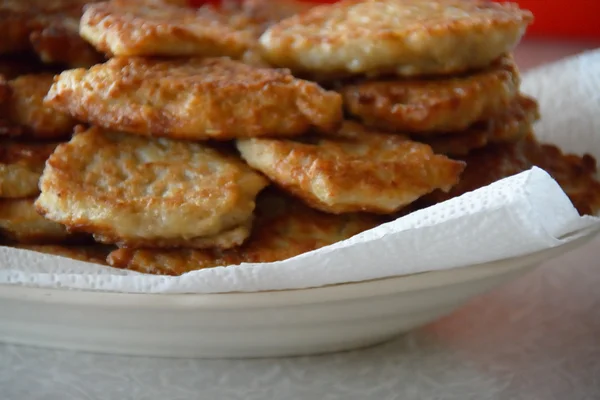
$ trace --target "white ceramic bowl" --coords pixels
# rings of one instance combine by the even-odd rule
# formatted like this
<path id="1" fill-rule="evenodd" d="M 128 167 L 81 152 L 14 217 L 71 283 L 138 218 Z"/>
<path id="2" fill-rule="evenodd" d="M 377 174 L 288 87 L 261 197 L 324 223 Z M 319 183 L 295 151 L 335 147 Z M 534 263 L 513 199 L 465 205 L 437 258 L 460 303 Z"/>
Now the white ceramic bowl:
<path id="1" fill-rule="evenodd" d="M 457 269 L 319 288 L 270 292 L 196 295 L 190 294 L 166 295 L 122 294 L 66 290 L 54 290 L 15 286 L 0 286 L 0 341 L 39 346 L 121 354 L 159 356 L 220 358 L 261 357 L 312 354 L 351 349 L 383 342 L 399 334 L 432 321 L 454 310 L 470 298 L 524 274 L 545 260 L 579 246 L 591 238 L 586 237 L 557 248 L 522 257 Z"/>

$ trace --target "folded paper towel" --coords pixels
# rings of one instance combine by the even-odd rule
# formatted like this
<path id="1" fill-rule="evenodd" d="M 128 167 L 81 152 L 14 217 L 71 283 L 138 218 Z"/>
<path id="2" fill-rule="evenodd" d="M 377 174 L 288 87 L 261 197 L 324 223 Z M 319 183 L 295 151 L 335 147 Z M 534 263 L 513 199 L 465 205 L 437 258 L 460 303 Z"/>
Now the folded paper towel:
<path id="1" fill-rule="evenodd" d="M 178 277 L 146 275 L 13 248 L 0 247 L 0 284 L 16 284 L 54 288 L 58 287 L 119 292 L 148 293 L 205 293 L 270 290 L 313 287 L 339 283 L 360 281 L 471 265 L 529 254 L 566 243 L 600 228 L 600 218 L 580 217 L 558 184 L 543 170 L 533 169 L 454 199 L 414 213 L 356 236 L 348 240 L 281 262 L 202 269 Z M 524 78 L 523 91 L 539 98 L 543 119 L 536 131 L 540 140 L 555 143 L 567 151 L 591 153 L 600 159 L 600 52 L 595 51 L 529 72 Z"/>

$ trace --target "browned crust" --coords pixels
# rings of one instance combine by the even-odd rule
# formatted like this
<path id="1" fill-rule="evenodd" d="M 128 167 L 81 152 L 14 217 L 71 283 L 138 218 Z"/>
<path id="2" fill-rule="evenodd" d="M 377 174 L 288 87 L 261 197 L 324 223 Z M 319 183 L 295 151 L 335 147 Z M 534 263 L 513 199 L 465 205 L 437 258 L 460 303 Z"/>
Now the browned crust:
<path id="1" fill-rule="evenodd" d="M 56 80 L 46 98 L 47 104 L 80 120 L 107 128 L 138 134 L 197 140 L 212 139 L 225 140 L 239 137 L 284 136 L 300 135 L 315 126 L 322 130 L 332 130 L 338 127 L 342 118 L 341 95 L 326 91 L 314 83 L 296 79 L 287 71 L 254 67 L 224 58 L 208 59 L 181 59 L 165 60 L 117 57 L 87 70 L 80 69 L 64 72 Z"/>
<path id="2" fill-rule="evenodd" d="M 121 248 L 183 248 L 217 248 L 224 249 L 239 246 L 249 237 L 253 219 L 249 218 L 246 222 L 238 226 L 234 226 L 217 234 L 208 236 L 189 238 L 155 238 L 151 239 L 135 238 L 124 238 L 114 234 L 110 227 L 101 228 L 97 226 L 81 224 L 77 226 L 71 226 L 71 229 L 86 232 L 95 232 L 93 236 L 98 243 L 114 244 Z"/>
<path id="3" fill-rule="evenodd" d="M 496 144 L 473 152 L 461 159 L 468 164 L 459 183 L 448 193 L 436 192 L 426 198 L 424 204 L 432 204 L 452 198 L 488 185 L 496 181 L 519 173 L 527 170 L 534 166 L 544 169 L 556 180 L 569 197 L 577 209 L 581 214 L 596 215 L 600 212 L 600 182 L 596 179 L 597 169 L 596 160 L 590 155 L 579 156 L 571 154 L 564 154 L 557 146 L 539 143 L 533 134 L 529 134 L 526 138 L 515 143 Z"/>
<path id="4" fill-rule="evenodd" d="M 511 56 L 504 56 L 488 69 L 463 76 L 446 78 L 406 79 L 368 81 L 344 86 L 339 90 L 343 97 L 345 107 L 348 113 L 359 118 L 366 125 L 391 131 L 408 132 L 417 132 L 431 135 L 464 130 L 476 122 L 488 119 L 498 114 L 518 97 L 520 81 L 519 71 Z"/>
<path id="5" fill-rule="evenodd" d="M 479 122 L 462 132 L 429 137 L 421 137 L 415 136 L 415 140 L 419 140 L 431 146 L 436 153 L 454 157 L 463 156 L 476 149 L 495 143 L 514 142 L 523 138 L 532 130 L 532 126 L 540 117 L 538 105 L 535 99 L 522 95 L 502 113 L 487 121 Z"/>
<path id="6" fill-rule="evenodd" d="M 240 16 L 225 15 L 209 5 L 196 9 L 175 6 L 164 3 L 117 0 L 88 5 L 81 20 L 81 35 L 101 52 L 118 56 L 198 56 L 211 57 L 220 56 L 239 57 L 248 49 L 256 45 L 257 28 L 252 21 L 244 19 Z"/>
<path id="7" fill-rule="evenodd" d="M 487 66 L 495 59 L 514 48 L 533 19 L 530 11 L 522 10 L 514 3 L 500 3 L 484 0 L 344 0 L 334 4 L 318 6 L 302 14 L 285 19 L 267 30 L 260 40 L 266 60 L 274 65 L 291 69 L 296 73 L 328 78 L 360 74 L 375 76 L 390 74 L 409 76 L 437 74 L 449 75 Z"/>
<path id="8" fill-rule="evenodd" d="M 475 25 L 484 25 L 488 26 L 521 23 L 523 19 L 529 22 L 533 21 L 533 15 L 529 11 L 521 10 L 516 3 L 507 3 L 499 4 L 483 0 L 434 0 L 442 7 L 463 6 L 467 7 L 464 11 L 463 18 L 452 20 L 441 18 L 424 18 L 407 26 L 397 26 L 397 29 L 402 31 L 403 35 L 409 35 L 416 32 L 425 31 L 429 34 L 436 34 L 442 36 L 452 31 L 471 28 Z M 311 12 L 294 16 L 277 25 L 277 29 L 282 31 L 289 27 L 300 25 L 310 26 L 314 25 L 318 26 L 330 20 L 331 10 L 348 8 L 361 3 L 396 3 L 402 5 L 402 0 L 342 0 L 333 5 L 312 8 Z M 327 37 L 332 45 L 336 41 L 343 41 L 357 39 L 364 35 L 364 31 L 359 29 L 343 31 L 348 35 L 344 37 Z M 380 29 L 368 32 L 371 37 L 383 40 L 396 37 L 399 33 L 391 29 Z M 468 15 L 469 11 L 477 11 L 479 8 L 497 12 L 485 21 L 473 20 L 473 15 Z M 363 23 L 358 20 L 356 28 L 361 28 Z M 321 39 L 315 36 L 315 40 Z M 372 22 L 376 24 L 377 20 Z"/>

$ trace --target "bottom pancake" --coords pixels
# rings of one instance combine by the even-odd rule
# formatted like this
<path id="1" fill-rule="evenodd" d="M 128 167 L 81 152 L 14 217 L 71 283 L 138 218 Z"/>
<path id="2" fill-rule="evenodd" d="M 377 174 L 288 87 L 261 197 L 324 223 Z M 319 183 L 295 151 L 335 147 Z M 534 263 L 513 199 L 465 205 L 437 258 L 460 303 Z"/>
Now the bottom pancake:
<path id="1" fill-rule="evenodd" d="M 308 208 L 296 200 L 268 189 L 258 197 L 255 225 L 250 239 L 240 247 L 226 250 L 211 249 L 203 250 L 188 249 L 170 250 L 146 249 L 120 249 L 111 253 L 108 258 L 109 264 L 114 267 L 133 270 L 146 273 L 166 275 L 179 275 L 194 270 L 220 266 L 237 265 L 243 263 L 254 263 L 279 261 L 341 241 L 374 227 L 383 221 L 374 216 L 363 214 L 330 215 Z"/>
<path id="2" fill-rule="evenodd" d="M 548 172 L 559 184 L 569 197 L 580 214 L 595 215 L 600 212 L 600 183 L 596 178 L 597 168 L 595 159 L 589 155 L 579 156 L 562 153 L 560 149 L 553 145 L 539 143 L 532 133 L 524 139 L 515 143 L 498 144 L 481 149 L 470 154 L 462 159 L 467 165 L 458 184 L 447 193 L 439 191 L 435 192 L 423 199 L 422 204 L 429 205 L 452 198 L 488 185 L 499 180 L 519 173 L 536 166 Z"/>

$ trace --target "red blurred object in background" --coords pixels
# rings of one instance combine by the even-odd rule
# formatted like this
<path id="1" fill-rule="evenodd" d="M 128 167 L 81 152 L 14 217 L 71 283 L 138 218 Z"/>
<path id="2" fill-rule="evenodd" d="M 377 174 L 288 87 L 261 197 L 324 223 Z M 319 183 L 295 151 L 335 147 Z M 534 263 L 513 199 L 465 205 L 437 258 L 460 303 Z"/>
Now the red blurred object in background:
<path id="1" fill-rule="evenodd" d="M 522 8 L 531 10 L 535 16 L 535 20 L 528 30 L 528 35 L 535 36 L 582 38 L 600 39 L 600 0 L 515 0 Z M 219 3 L 219 0 L 189 0 L 195 5 L 199 5 L 205 3 Z M 328 3 L 336 2 L 334 0 L 310 0 L 311 2 Z"/>
<path id="2" fill-rule="evenodd" d="M 600 39 L 600 21 L 598 16 L 600 12 L 600 0 L 517 0 L 520 6 L 533 12 L 535 20 L 528 30 L 528 35 L 579 38 L 589 38 Z"/>

